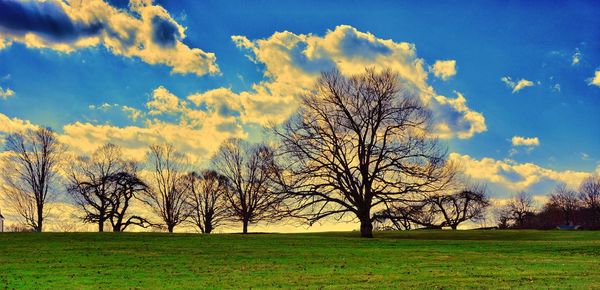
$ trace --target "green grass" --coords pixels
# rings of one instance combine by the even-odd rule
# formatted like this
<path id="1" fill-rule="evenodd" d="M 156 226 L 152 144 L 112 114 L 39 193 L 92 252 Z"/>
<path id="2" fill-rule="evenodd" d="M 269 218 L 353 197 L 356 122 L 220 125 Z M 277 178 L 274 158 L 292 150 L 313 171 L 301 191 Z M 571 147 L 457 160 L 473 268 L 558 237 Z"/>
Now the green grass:
<path id="1" fill-rule="evenodd" d="M 206 236 L 186 234 L 127 233 L 120 234 L 108 233 L 10 233 L 0 234 L 0 288 L 262 288 L 419 288 L 556 288 L 600 288 L 600 232 L 526 231 L 413 231 L 405 232 L 376 233 L 376 239 L 360 239 L 356 233 L 282 234 L 237 235 L 227 234 Z"/>

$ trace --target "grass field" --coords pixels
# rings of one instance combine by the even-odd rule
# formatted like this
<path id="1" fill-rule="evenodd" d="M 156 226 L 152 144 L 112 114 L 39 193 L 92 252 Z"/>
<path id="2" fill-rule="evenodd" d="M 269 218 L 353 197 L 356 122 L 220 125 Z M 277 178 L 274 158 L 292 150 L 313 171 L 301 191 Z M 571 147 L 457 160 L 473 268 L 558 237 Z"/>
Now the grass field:
<path id="1" fill-rule="evenodd" d="M 282 234 L 265 234 L 245 235 L 227 234 L 206 236 L 187 234 L 128 233 L 119 234 L 109 233 L 0 233 L 0 288 L 255 288 L 415 288 L 480 288 L 549 287 L 600 288 L 600 232 L 521 231 L 412 231 L 404 232 L 376 233 L 376 239 L 360 239 L 356 233 Z"/>

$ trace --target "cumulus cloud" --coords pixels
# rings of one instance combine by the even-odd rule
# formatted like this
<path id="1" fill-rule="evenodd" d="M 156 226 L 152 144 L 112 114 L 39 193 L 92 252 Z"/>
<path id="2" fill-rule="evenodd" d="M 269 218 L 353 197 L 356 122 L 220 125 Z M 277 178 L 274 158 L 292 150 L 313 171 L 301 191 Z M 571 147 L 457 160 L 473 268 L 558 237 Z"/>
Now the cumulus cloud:
<path id="1" fill-rule="evenodd" d="M 464 155 L 457 153 L 450 153 L 449 160 L 461 164 L 464 169 L 467 176 L 477 181 L 488 183 L 493 188 L 493 194 L 500 196 L 506 196 L 513 192 L 524 191 L 529 191 L 533 193 L 547 193 L 551 190 L 558 184 L 565 184 L 568 186 L 576 188 L 586 177 L 598 173 L 567 170 L 563 171 L 548 169 L 532 163 L 520 163 L 510 160 L 497 160 L 489 158 L 476 159 L 468 155 Z"/>
<path id="2" fill-rule="evenodd" d="M 594 77 L 590 78 L 589 81 L 589 85 L 592 85 L 600 87 L 600 70 L 596 71 Z"/>
<path id="3" fill-rule="evenodd" d="M 4 139 L 6 135 L 30 129 L 36 129 L 37 126 L 28 121 L 22 120 L 18 118 L 14 117 L 12 118 L 4 114 L 0 113 L 0 149 L 4 143 Z"/>
<path id="4" fill-rule="evenodd" d="M 114 108 L 120 108 L 123 112 L 130 113 L 130 117 L 142 119 L 143 126 L 125 126 L 121 127 L 108 124 L 98 124 L 79 122 L 72 123 L 64 126 L 60 140 L 67 144 L 77 153 L 90 153 L 102 144 L 109 142 L 122 146 L 126 155 L 135 159 L 144 158 L 149 144 L 160 143 L 172 143 L 178 149 L 189 154 L 198 163 L 206 162 L 225 139 L 232 137 L 247 138 L 246 134 L 241 125 L 239 114 L 232 114 L 228 112 L 226 102 L 220 95 L 193 94 L 187 97 L 190 102 L 175 95 L 162 85 L 151 92 L 144 111 L 129 107 L 116 104 L 105 104 L 93 107 L 99 110 L 103 107 Z"/>
<path id="5" fill-rule="evenodd" d="M 149 64 L 161 64 L 171 67 L 173 73 L 202 75 L 219 73 L 215 55 L 197 48 L 191 48 L 182 42 L 185 37 L 185 28 L 175 21 L 164 8 L 147 0 L 131 0 L 128 10 L 114 8 L 102 0 L 64 0 L 30 1 L 0 0 L 0 49 L 6 48 L 15 42 L 22 43 L 31 48 L 44 48 L 68 53 L 82 48 L 100 46 L 104 47 L 114 54 L 129 57 L 136 57 Z"/>
<path id="6" fill-rule="evenodd" d="M 455 75 L 456 75 L 456 61 L 454 60 L 447 60 L 443 61 L 441 60 L 437 60 L 434 64 L 434 65 L 430 67 L 430 71 L 434 74 L 434 76 L 439 78 L 443 80 L 446 80 Z"/>
<path id="7" fill-rule="evenodd" d="M 298 96 L 309 91 L 322 71 L 337 69 L 344 75 L 351 75 L 363 72 L 366 66 L 379 70 L 387 68 L 397 71 L 407 91 L 419 97 L 435 111 L 436 122 L 442 125 L 436 127 L 444 130 L 438 132 L 440 136 L 466 138 L 486 130 L 484 115 L 470 109 L 462 95 L 455 99 L 438 95 L 427 82 L 428 73 L 423 59 L 417 57 L 415 44 L 379 38 L 369 32 L 362 32 L 350 26 L 340 25 L 321 36 L 312 34 L 297 34 L 287 31 L 277 32 L 265 39 L 251 40 L 244 36 L 233 36 L 232 39 L 240 49 L 246 50 L 248 58 L 255 63 L 264 65 L 264 80 L 253 85 L 251 90 L 237 93 L 225 88 L 207 92 L 207 94 L 218 93 L 231 100 L 237 100 L 243 122 L 263 125 L 272 122 L 278 123 L 288 118 L 298 107 Z"/>
<path id="8" fill-rule="evenodd" d="M 140 110 L 126 105 L 104 103 L 100 105 L 90 105 L 87 107 L 91 110 L 99 110 L 104 112 L 108 112 L 110 110 L 118 110 L 124 113 L 128 116 L 128 118 L 135 122 L 136 121 L 142 117 L 146 115 L 146 113 L 145 113 Z"/>
<path id="9" fill-rule="evenodd" d="M 0 99 L 4 99 L 5 100 L 15 95 L 15 92 L 9 88 L 3 89 L 5 88 L 0 87 Z"/>
<path id="10" fill-rule="evenodd" d="M 528 147 L 539 146 L 540 143 L 538 137 L 527 137 L 517 136 L 513 136 L 511 140 L 513 146 L 526 146 Z"/>
<path id="11" fill-rule="evenodd" d="M 466 103 L 467 101 L 463 94 L 459 92 L 454 92 L 457 96 L 455 99 L 439 95 L 435 96 L 436 102 L 432 102 L 431 104 L 434 114 L 434 118 L 438 120 L 434 126 L 434 130 L 440 138 L 450 138 L 455 136 L 461 139 L 469 138 L 477 133 L 486 131 L 485 118 L 481 113 L 470 110 Z"/>
<path id="12" fill-rule="evenodd" d="M 527 87 L 535 86 L 534 85 L 534 84 L 531 80 L 522 79 L 517 82 L 513 81 L 510 77 L 502 77 L 501 80 L 503 82 L 509 87 L 513 89 L 512 92 L 513 94 Z"/>

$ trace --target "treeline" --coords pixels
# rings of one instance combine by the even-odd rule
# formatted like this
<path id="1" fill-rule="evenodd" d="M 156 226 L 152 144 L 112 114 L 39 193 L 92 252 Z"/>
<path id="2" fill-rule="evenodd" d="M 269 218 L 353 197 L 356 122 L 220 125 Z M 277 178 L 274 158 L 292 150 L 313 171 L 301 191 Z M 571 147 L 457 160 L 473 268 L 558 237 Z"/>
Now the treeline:
<path id="1" fill-rule="evenodd" d="M 464 222 L 482 220 L 490 203 L 484 186 L 469 184 L 462 176 L 459 166 L 448 161 L 445 148 L 437 141 L 432 125 L 432 113 L 395 73 L 388 70 L 378 71 L 367 69 L 363 74 L 347 77 L 336 71 L 323 73 L 313 89 L 299 98 L 300 108 L 287 122 L 273 128 L 274 144 L 251 144 L 238 139 L 227 140 L 218 149 L 205 168 L 198 170 L 186 155 L 169 144 L 157 144 L 149 147 L 142 162 L 126 159 L 121 148 L 113 144 L 102 145 L 92 154 L 67 158 L 67 149 L 52 130 L 43 128 L 10 134 L 6 137 L 2 176 L 5 202 L 24 224 L 36 231 L 42 231 L 48 212 L 48 206 L 63 188 L 68 193 L 69 201 L 81 209 L 83 222 L 97 225 L 99 231 L 104 231 L 107 224 L 112 231 L 124 231 L 133 226 L 161 228 L 170 232 L 184 224 L 193 224 L 201 233 L 209 233 L 222 226 L 239 226 L 245 234 L 250 225 L 291 220 L 311 225 L 323 221 L 359 221 L 361 237 L 373 237 L 373 228 L 386 229 L 440 228 L 445 227 L 455 229 Z M 134 204 L 150 210 L 145 216 L 133 211 Z"/>
<path id="2" fill-rule="evenodd" d="M 563 185 L 558 186 L 548 197 L 542 208 L 538 210 L 531 195 L 524 192 L 519 193 L 511 198 L 507 204 L 497 209 L 495 214 L 497 218 L 499 228 L 528 229 L 553 229 L 559 226 L 566 226 L 569 228 L 593 229 L 594 230 L 600 229 L 600 177 L 595 177 L 591 176 L 584 180 L 577 190 L 569 188 Z"/>

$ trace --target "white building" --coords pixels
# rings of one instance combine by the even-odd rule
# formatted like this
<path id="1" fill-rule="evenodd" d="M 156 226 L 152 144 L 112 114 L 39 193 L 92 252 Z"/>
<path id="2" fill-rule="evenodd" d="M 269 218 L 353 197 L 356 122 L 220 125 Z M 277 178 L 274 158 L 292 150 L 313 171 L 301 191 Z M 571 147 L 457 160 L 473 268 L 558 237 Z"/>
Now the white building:
<path id="1" fill-rule="evenodd" d="M 4 232 L 4 219 L 5 219 L 1 213 L 0 211 L 0 232 Z"/>

